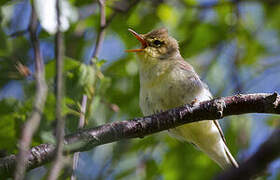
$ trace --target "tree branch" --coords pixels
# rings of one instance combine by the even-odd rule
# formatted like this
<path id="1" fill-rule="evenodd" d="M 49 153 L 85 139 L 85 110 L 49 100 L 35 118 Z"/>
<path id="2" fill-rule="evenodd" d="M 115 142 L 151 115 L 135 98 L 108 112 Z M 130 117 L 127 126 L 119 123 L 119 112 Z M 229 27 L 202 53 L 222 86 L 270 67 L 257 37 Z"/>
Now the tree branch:
<path id="1" fill-rule="evenodd" d="M 110 123 L 96 127 L 87 129 L 84 129 L 72 134 L 65 136 L 64 142 L 65 146 L 64 153 L 72 153 L 82 151 L 87 151 L 99 145 L 105 144 L 129 138 L 139 138 L 182 125 L 188 123 L 204 120 L 219 119 L 228 116 L 249 113 L 263 113 L 280 114 L 280 95 L 276 93 L 270 94 L 260 93 L 256 94 L 238 95 L 213 99 L 213 100 L 202 102 L 197 105 L 186 105 L 179 107 L 160 113 L 140 118 L 135 118 L 131 120 L 122 121 Z M 31 149 L 26 157 L 28 157 L 28 161 L 27 168 L 30 169 L 37 167 L 50 161 L 54 156 L 54 145 L 48 144 L 42 144 Z M 15 164 L 15 154 L 7 157 L 0 159 L 0 176 L 2 177 L 11 176 L 14 170 Z M 268 144 L 265 148 L 271 148 Z M 278 139 L 280 139 L 279 134 L 278 132 Z M 271 162 L 272 158 L 268 160 Z M 274 159 L 277 156 L 273 156 Z"/>
<path id="2" fill-rule="evenodd" d="M 106 19 L 105 6 L 106 0 L 98 0 L 99 7 L 100 11 L 100 29 L 98 34 L 93 54 L 92 53 L 92 58 L 97 58 L 97 57 L 99 54 L 101 47 L 102 44 L 104 40 L 105 34 Z M 85 121 L 85 116 L 87 105 L 87 95 L 85 94 L 84 93 L 81 106 L 81 110 L 79 122 L 79 128 L 80 128 L 84 127 Z M 79 152 L 76 152 L 73 157 L 73 162 L 72 169 L 73 167 L 73 172 L 71 176 L 71 180 L 75 180 L 76 179 L 75 174 L 75 172 L 74 172 L 78 165 L 79 157 Z M 91 60 L 90 63 L 91 65 L 93 62 L 93 60 Z"/>
<path id="3" fill-rule="evenodd" d="M 99 33 L 98 33 L 96 42 L 94 51 L 92 55 L 93 58 L 96 58 L 98 55 L 101 49 L 101 46 L 104 40 L 106 25 L 106 21 L 105 6 L 106 0 L 98 0 L 99 7 L 100 11 L 100 28 Z M 92 64 L 92 61 L 91 62 Z"/>
<path id="4" fill-rule="evenodd" d="M 105 4 L 106 0 L 98 0 L 99 5 L 100 9 L 100 26 L 99 33 L 98 33 L 96 42 L 94 51 L 92 55 L 93 58 L 96 58 L 98 55 L 100 51 L 101 47 L 102 44 L 104 39 L 105 33 L 106 28 L 110 25 L 112 21 L 119 12 L 124 13 L 128 12 L 131 8 L 137 5 L 140 1 L 141 0 L 135 0 L 128 4 L 126 8 L 121 11 L 120 11 L 116 9 L 114 11 L 108 18 L 106 21 L 105 6 Z M 90 63 L 92 64 L 92 60 Z"/>
<path id="5" fill-rule="evenodd" d="M 19 143 L 19 153 L 16 158 L 14 156 L 14 161 L 17 161 L 17 164 L 14 176 L 16 180 L 24 179 L 25 170 L 25 166 L 29 167 L 27 160 L 28 150 L 31 143 L 34 132 L 36 131 L 40 123 L 41 117 L 44 107 L 46 99 L 47 93 L 47 86 L 45 80 L 44 64 L 41 53 L 40 48 L 40 44 L 36 33 L 37 27 L 37 16 L 33 7 L 32 8 L 32 13 L 30 25 L 29 29 L 31 41 L 34 50 L 35 58 L 35 75 L 36 91 L 34 103 L 32 112 L 30 116 L 24 125 Z"/>
<path id="6" fill-rule="evenodd" d="M 267 141 L 263 143 L 255 154 L 246 161 L 240 165 L 240 167 L 236 169 L 231 169 L 223 173 L 216 178 L 216 180 L 224 180 L 249 179 L 253 178 L 257 175 L 263 173 L 263 172 L 273 160 L 280 156 L 280 129 L 278 129 L 274 131 L 274 132 L 268 139 Z"/>
<path id="7" fill-rule="evenodd" d="M 48 178 L 48 180 L 53 180 L 57 179 L 58 176 L 60 171 L 63 166 L 63 151 L 64 141 L 63 143 L 65 133 L 64 132 L 65 121 L 62 115 L 63 99 L 63 90 L 64 86 L 63 73 L 63 68 L 64 64 L 63 57 L 64 52 L 63 35 L 60 29 L 61 28 L 61 24 L 60 15 L 61 17 L 60 1 L 56 0 L 56 8 L 57 26 L 57 30 L 55 38 L 55 45 L 56 67 L 56 86 L 55 90 L 56 96 L 56 142 L 55 159 L 50 171 Z"/>
<path id="8" fill-rule="evenodd" d="M 93 54 L 92 53 L 92 58 L 97 58 L 101 49 L 101 47 L 103 43 L 105 35 L 105 31 L 108 26 L 119 12 L 123 13 L 125 13 L 129 11 L 129 10 L 140 2 L 140 0 L 135 0 L 127 6 L 124 10 L 120 11 L 118 11 L 116 8 L 110 17 L 109 17 L 107 21 L 106 18 L 105 6 L 106 0 L 98 0 L 98 2 L 100 10 L 100 27 L 99 32 L 97 35 L 97 37 Z M 87 107 L 87 95 L 84 94 L 81 106 L 81 112 L 79 122 L 79 126 L 80 128 L 84 126 L 86 109 Z M 75 176 L 74 171 L 77 167 L 79 158 L 79 152 L 78 152 L 74 154 L 73 161 L 73 173 L 71 177 L 71 180 L 75 180 Z M 91 66 L 93 63 L 92 59 L 90 62 Z"/>
<path id="9" fill-rule="evenodd" d="M 78 127 L 79 129 L 84 127 L 85 121 L 85 117 L 87 102 L 87 96 L 84 94 L 83 96 L 81 109 L 79 123 Z M 79 152 L 75 152 L 73 156 L 73 160 L 72 171 L 71 180 L 76 180 L 76 178 L 75 171 L 78 166 L 79 156 Z"/>

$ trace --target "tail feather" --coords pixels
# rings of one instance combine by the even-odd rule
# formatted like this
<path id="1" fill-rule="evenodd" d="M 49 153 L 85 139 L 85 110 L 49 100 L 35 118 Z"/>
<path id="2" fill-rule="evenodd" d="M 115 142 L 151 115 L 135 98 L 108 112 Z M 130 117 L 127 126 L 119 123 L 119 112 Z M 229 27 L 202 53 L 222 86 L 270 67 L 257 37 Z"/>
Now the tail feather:
<path id="1" fill-rule="evenodd" d="M 232 168 L 238 168 L 239 166 L 235 159 L 234 158 L 225 144 L 223 144 L 224 149 L 223 147 L 224 152 L 223 153 L 219 153 L 213 152 L 215 153 L 208 152 L 204 152 L 207 154 L 223 169 Z"/>
<path id="2" fill-rule="evenodd" d="M 226 145 L 224 147 L 227 157 L 231 163 L 232 166 L 236 168 L 240 167 L 239 166 L 238 164 L 230 152 Z"/>
<path id="3" fill-rule="evenodd" d="M 210 156 L 209 152 L 208 154 L 222 169 L 233 168 L 238 168 L 239 166 L 237 162 L 232 155 L 226 145 L 226 144 L 223 143 L 223 144 L 224 149 L 223 147 L 224 152 L 221 154 L 214 154 L 216 155 L 212 154 Z"/>
<path id="4" fill-rule="evenodd" d="M 224 147 L 220 152 L 214 151 L 208 151 L 204 149 L 200 149 L 204 152 L 213 160 L 223 169 L 232 168 L 237 168 L 239 167 L 238 164 L 234 158 L 231 154 L 229 150 L 225 144 L 223 144 L 223 148 Z M 220 147 L 222 148 L 221 145 Z"/>
<path id="5" fill-rule="evenodd" d="M 224 169 L 228 167 L 229 166 L 237 168 L 239 167 L 238 164 L 230 152 L 230 151 L 227 146 L 226 143 L 226 141 L 224 135 L 220 126 L 217 120 L 215 120 L 213 121 L 218 130 L 223 141 L 223 145 L 226 157 L 226 159 L 221 159 L 221 161 L 227 160 L 225 161 L 227 162 L 218 162 L 219 165 Z"/>
<path id="6" fill-rule="evenodd" d="M 213 160 L 222 168 L 224 169 L 228 168 L 233 167 L 237 168 L 238 166 L 237 162 L 231 154 L 229 150 L 226 145 L 224 137 L 223 137 L 221 129 L 219 129 L 219 124 L 217 123 L 212 123 L 215 121 L 202 121 L 200 122 L 192 123 L 188 124 L 172 129 L 169 130 L 169 133 L 174 137 L 180 140 L 189 142 L 194 145 L 203 152 L 205 153 Z"/>

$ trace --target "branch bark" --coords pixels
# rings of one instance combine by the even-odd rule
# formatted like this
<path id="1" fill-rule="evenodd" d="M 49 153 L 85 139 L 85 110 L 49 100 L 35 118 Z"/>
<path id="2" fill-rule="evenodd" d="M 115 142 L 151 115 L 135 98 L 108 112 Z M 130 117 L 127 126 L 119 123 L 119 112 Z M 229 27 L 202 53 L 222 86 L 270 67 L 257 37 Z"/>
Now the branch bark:
<path id="1" fill-rule="evenodd" d="M 98 33 L 96 42 L 94 51 L 92 55 L 93 58 L 96 58 L 98 55 L 100 51 L 101 47 L 102 44 L 104 39 L 105 33 L 106 28 L 110 25 L 112 21 L 118 13 L 125 13 L 129 11 L 132 8 L 137 5 L 140 1 L 141 0 L 135 0 L 130 3 L 126 6 L 126 8 L 121 11 L 120 11 L 116 9 L 114 11 L 106 20 L 105 5 L 106 0 L 98 0 L 100 11 L 100 26 L 99 33 Z M 93 61 L 89 62 L 92 63 L 92 62 Z"/>
<path id="2" fill-rule="evenodd" d="M 99 33 L 98 33 L 96 42 L 93 54 L 92 55 L 93 58 L 96 58 L 98 55 L 101 49 L 101 46 L 104 40 L 106 25 L 106 21 L 105 6 L 106 0 L 98 0 L 99 7 L 100 11 L 100 26 Z M 91 62 L 92 64 L 92 61 Z"/>
<path id="3" fill-rule="evenodd" d="M 122 121 L 110 123 L 96 127 L 87 129 L 84 129 L 72 134 L 65 136 L 64 142 L 65 146 L 64 153 L 71 153 L 83 151 L 87 151 L 99 145 L 105 144 L 125 139 L 134 138 L 139 138 L 182 125 L 183 124 L 204 120 L 220 119 L 227 116 L 249 113 L 263 113 L 280 114 L 280 95 L 276 93 L 271 94 L 261 93 L 256 94 L 238 95 L 233 96 L 218 98 L 208 101 L 202 102 L 197 105 L 186 105 L 169 110 L 164 112 L 140 118 L 135 118 L 131 120 Z M 33 148 L 29 151 L 27 168 L 30 169 L 49 162 L 53 158 L 54 150 L 54 145 L 48 144 L 43 144 Z M 0 159 L 0 176 L 9 176 L 13 173 L 15 162 L 14 158 L 15 154 L 7 157 Z M 270 161 L 277 156 L 274 156 L 268 160 Z M 271 148 L 271 146 L 266 146 L 267 148 Z M 258 159 L 262 163 L 262 159 Z"/>
<path id="4" fill-rule="evenodd" d="M 61 21 L 60 16 L 61 18 L 60 0 L 56 0 L 55 6 L 56 5 L 57 30 L 55 38 L 55 46 L 56 68 L 56 86 L 55 90 L 56 98 L 56 142 L 55 155 L 55 159 L 49 173 L 48 180 L 53 180 L 57 179 L 58 176 L 60 171 L 63 167 L 63 148 L 64 144 L 63 140 L 65 135 L 64 131 L 65 121 L 63 115 L 62 117 L 63 97 L 64 84 L 63 75 L 63 70 L 64 62 L 63 60 L 64 52 L 63 35 L 60 29 L 61 27 Z"/>
<path id="5" fill-rule="evenodd" d="M 44 107 L 46 99 L 47 93 L 47 86 L 45 80 L 44 64 L 41 53 L 40 48 L 40 44 L 36 33 L 37 29 L 37 22 L 38 24 L 37 16 L 33 7 L 32 8 L 32 13 L 30 25 L 29 29 L 32 46 L 34 50 L 35 58 L 35 75 L 36 91 L 34 103 L 32 112 L 30 116 L 24 125 L 19 143 L 19 153 L 16 158 L 13 159 L 17 161 L 16 168 L 14 176 L 15 176 L 15 180 L 19 180 L 24 178 L 25 170 L 25 166 L 29 167 L 28 166 L 29 160 L 26 158 L 29 153 L 28 150 L 34 133 L 37 129 L 40 123 L 41 117 Z"/>

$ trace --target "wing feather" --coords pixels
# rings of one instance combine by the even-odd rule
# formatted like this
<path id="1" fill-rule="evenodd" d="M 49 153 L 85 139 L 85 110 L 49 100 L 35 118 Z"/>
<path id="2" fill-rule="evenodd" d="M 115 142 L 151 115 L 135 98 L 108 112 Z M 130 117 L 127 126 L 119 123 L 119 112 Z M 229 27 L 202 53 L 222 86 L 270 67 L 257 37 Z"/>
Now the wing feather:
<path id="1" fill-rule="evenodd" d="M 219 120 L 213 120 L 213 121 L 217 128 L 225 144 L 226 144 L 226 140 L 222 130 L 218 121 Z"/>

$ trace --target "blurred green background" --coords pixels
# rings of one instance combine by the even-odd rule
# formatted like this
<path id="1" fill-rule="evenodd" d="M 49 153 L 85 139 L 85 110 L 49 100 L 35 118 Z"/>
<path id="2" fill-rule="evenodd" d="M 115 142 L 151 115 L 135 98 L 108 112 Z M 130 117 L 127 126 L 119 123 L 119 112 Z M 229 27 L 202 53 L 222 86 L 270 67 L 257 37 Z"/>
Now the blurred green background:
<path id="1" fill-rule="evenodd" d="M 139 43 L 126 29 L 131 28 L 140 33 L 146 33 L 155 28 L 164 27 L 168 28 L 170 34 L 178 40 L 182 56 L 192 65 L 207 84 L 215 97 L 228 96 L 239 93 L 255 93 L 280 91 L 280 0 L 274 0 L 164 0 L 106 0 L 106 18 L 113 17 L 108 25 L 105 38 L 102 44 L 100 53 L 92 66 L 88 65 L 95 47 L 94 46 L 100 26 L 100 13 L 97 1 L 89 0 L 64 0 L 62 4 L 63 23 L 65 47 L 65 100 L 66 106 L 62 108 L 66 118 L 66 133 L 76 132 L 78 125 L 80 108 L 83 94 L 87 94 L 90 101 L 86 115 L 87 121 L 86 127 L 92 127 L 113 121 L 129 119 L 142 116 L 138 103 L 139 95 L 139 82 L 137 62 L 134 53 L 126 54 L 123 50 L 139 47 Z M 75 171 L 78 179 L 107 179 L 162 179 L 171 180 L 194 179 L 211 179 L 221 172 L 220 168 L 204 154 L 198 151 L 188 144 L 179 142 L 163 132 L 140 139 L 127 140 L 100 146 L 88 152 L 81 153 L 78 167 Z M 31 113 L 35 90 L 34 79 L 34 55 L 27 29 L 29 24 L 32 9 L 29 0 L 17 0 L 9 1 L 1 0 L 0 58 L 0 152 L 2 156 L 17 152 L 17 141 L 19 137 L 21 127 Z M 40 126 L 33 139 L 33 145 L 54 141 L 53 137 L 55 114 L 55 101 L 54 88 L 55 84 L 54 39 L 55 15 L 52 9 L 54 1 L 34 0 L 36 10 L 41 24 L 37 29 L 46 70 L 46 78 L 49 89 L 46 105 Z M 279 124 L 279 116 L 254 114 L 228 117 L 220 121 L 225 133 L 229 148 L 239 162 L 243 162 L 255 152 L 259 146 Z M 280 178 L 280 161 L 276 160 L 269 168 L 269 174 L 261 179 L 273 180 Z M 42 179 L 47 172 L 49 165 L 30 171 L 27 175 L 27 179 Z M 29 68 L 31 75 L 27 77 L 20 73 L 16 67 L 19 62 Z M 71 174 L 71 163 L 61 173 L 61 179 L 68 179 Z"/>

